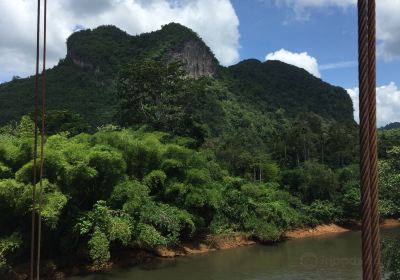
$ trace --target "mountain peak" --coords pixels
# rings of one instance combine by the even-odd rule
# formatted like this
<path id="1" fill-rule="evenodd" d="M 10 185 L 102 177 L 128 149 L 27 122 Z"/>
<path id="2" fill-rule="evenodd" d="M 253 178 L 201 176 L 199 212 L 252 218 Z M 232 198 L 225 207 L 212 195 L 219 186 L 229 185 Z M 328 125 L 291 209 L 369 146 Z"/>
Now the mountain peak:
<path id="1" fill-rule="evenodd" d="M 142 57 L 158 59 L 175 60 L 182 62 L 188 75 L 197 78 L 203 76 L 214 76 L 218 68 L 219 64 L 211 50 L 197 34 L 189 28 L 177 23 L 171 23 L 163 26 L 160 30 L 148 33 L 132 36 L 114 26 L 101 26 L 92 30 L 89 29 L 76 32 L 69 37 L 67 41 L 67 47 L 68 51 L 67 56 L 75 64 L 82 68 L 93 69 L 101 71 L 113 70 L 120 65 Z"/>
<path id="2" fill-rule="evenodd" d="M 231 84 L 231 90 L 242 97 L 243 102 L 251 102 L 261 110 L 266 110 L 273 111 L 280 108 L 292 107 L 290 112 L 293 117 L 302 112 L 312 112 L 324 117 L 340 121 L 353 119 L 353 108 L 351 99 L 346 90 L 342 88 L 333 86 L 314 76 L 305 70 L 301 68 L 279 61 L 274 60 L 262 62 L 256 59 L 248 59 L 229 67 L 231 78 L 235 83 Z M 250 96 L 248 92 L 252 93 Z"/>
<path id="3" fill-rule="evenodd" d="M 392 122 L 394 123 L 390 123 L 380 129 L 385 130 L 400 129 L 400 122 Z"/>
<path id="4" fill-rule="evenodd" d="M 194 35 L 197 36 L 197 34 L 191 29 L 179 23 L 173 22 L 161 26 L 161 31 L 168 32 L 186 32 Z"/>

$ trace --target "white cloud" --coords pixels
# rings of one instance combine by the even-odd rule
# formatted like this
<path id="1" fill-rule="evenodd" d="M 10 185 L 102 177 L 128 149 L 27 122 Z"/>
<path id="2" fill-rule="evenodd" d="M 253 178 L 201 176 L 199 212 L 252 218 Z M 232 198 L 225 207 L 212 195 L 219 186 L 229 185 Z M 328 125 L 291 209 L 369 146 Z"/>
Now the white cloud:
<path id="1" fill-rule="evenodd" d="M 379 53 L 386 59 L 400 58 L 400 16 L 399 18 L 400 10 L 400 0 L 377 0 L 377 35 L 380 43 L 378 49 Z"/>
<path id="2" fill-rule="evenodd" d="M 389 123 L 394 122 L 400 122 L 400 90 L 393 81 L 387 85 L 379 87 L 377 87 L 377 124 L 379 128 Z M 347 91 L 352 98 L 355 111 L 354 113 L 354 117 L 357 122 L 359 122 L 359 91 L 358 87 L 353 89 L 347 89 Z"/>
<path id="3" fill-rule="evenodd" d="M 377 10 L 377 28 L 378 50 L 380 55 L 386 59 L 389 60 L 396 58 L 400 58 L 400 0 L 376 0 Z M 305 20 L 309 19 L 311 9 L 319 9 L 337 7 L 345 9 L 347 8 L 356 7 L 357 0 L 262 0 L 265 1 L 274 3 L 279 6 L 286 6 L 291 8 L 295 13 L 295 19 L 300 20 Z"/>
<path id="4" fill-rule="evenodd" d="M 304 69 L 315 76 L 319 78 L 321 77 L 321 75 L 319 71 L 317 59 L 311 56 L 306 52 L 299 53 L 295 53 L 288 51 L 284 49 L 282 49 L 275 52 L 267 54 L 266 56 L 266 60 L 278 60 Z"/>
<path id="5" fill-rule="evenodd" d="M 315 76 L 321 79 L 321 71 L 331 70 L 335 69 L 350 68 L 355 67 L 358 65 L 357 61 L 342 61 L 338 62 L 319 65 L 317 59 L 306 52 L 298 53 L 291 52 L 283 49 L 270 53 L 266 55 L 266 60 L 278 60 L 304 69 Z"/>
<path id="6" fill-rule="evenodd" d="M 59 59 L 65 56 L 66 52 L 65 40 L 79 26 L 87 28 L 94 28 L 100 25 L 109 24 L 115 25 L 131 34 L 137 34 L 157 30 L 163 25 L 173 21 L 187 26 L 199 34 L 210 47 L 223 65 L 229 65 L 239 61 L 239 20 L 232 5 L 230 0 L 95 0 L 60 0 L 48 2 L 48 62 L 49 66 L 56 64 Z M 36 1 L 13 0 L 11 1 L 0 1 L 0 63 L 0 76 L 15 74 L 25 76 L 34 72 L 35 42 Z"/>

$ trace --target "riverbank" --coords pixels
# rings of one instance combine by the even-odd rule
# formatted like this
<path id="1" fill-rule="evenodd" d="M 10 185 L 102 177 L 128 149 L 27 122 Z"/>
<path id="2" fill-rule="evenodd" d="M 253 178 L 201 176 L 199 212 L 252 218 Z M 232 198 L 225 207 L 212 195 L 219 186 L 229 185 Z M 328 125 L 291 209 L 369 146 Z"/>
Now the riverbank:
<path id="1" fill-rule="evenodd" d="M 350 222 L 342 225 L 336 224 L 335 223 L 322 225 L 317 226 L 313 228 L 298 229 L 290 231 L 285 234 L 286 238 L 290 239 L 294 239 L 314 237 L 325 235 L 343 233 L 345 232 L 361 230 L 361 222 Z M 400 227 L 400 220 L 392 218 L 393 219 L 387 219 L 383 220 L 381 224 L 380 223 L 381 228 Z"/>
<path id="2" fill-rule="evenodd" d="M 159 248 L 154 251 L 155 255 L 159 257 L 168 258 L 180 256 L 190 255 L 197 254 L 202 254 L 220 250 L 226 250 L 256 244 L 257 242 L 251 239 L 248 235 L 241 233 L 233 233 L 235 234 L 215 235 L 210 235 L 206 236 L 203 240 L 193 243 L 188 244 L 184 244 L 179 248 L 175 249 Z"/>
<path id="3" fill-rule="evenodd" d="M 253 240 L 246 234 L 237 233 L 233 235 L 207 236 L 204 241 L 191 244 L 184 244 L 181 248 L 172 250 L 164 248 L 159 248 L 154 251 L 155 255 L 159 257 L 166 258 L 196 254 L 201 254 L 221 250 L 225 250 L 248 246 L 258 243 L 259 242 Z M 283 235 L 282 240 L 289 239 L 296 239 L 316 237 L 326 235 L 343 233 L 351 231 L 356 231 L 361 229 L 360 223 L 353 222 L 342 225 L 333 223 L 321 225 L 311 228 L 305 228 L 292 230 L 287 232 Z M 381 227 L 385 228 L 394 227 L 400 227 L 400 221 L 397 219 L 386 219 L 381 223 Z"/>
<path id="4" fill-rule="evenodd" d="M 327 224 L 325 225 L 320 225 L 313 228 L 299 229 L 293 230 L 286 233 L 285 236 L 288 239 L 295 239 L 304 238 L 315 237 L 323 235 L 334 234 L 346 232 L 350 231 L 352 229 L 345 227 L 341 226 L 337 224 Z"/>
<path id="5" fill-rule="evenodd" d="M 60 280 L 72 275 L 83 275 L 120 268 L 128 268 L 137 265 L 148 263 L 158 259 L 172 258 L 184 256 L 208 253 L 221 250 L 227 250 L 241 247 L 254 245 L 258 242 L 251 239 L 249 235 L 241 233 L 217 235 L 209 235 L 199 241 L 186 244 L 174 249 L 158 248 L 152 251 L 148 251 L 143 249 L 135 249 L 120 251 L 105 265 L 101 267 L 86 265 L 77 261 L 73 265 L 60 262 L 48 261 L 43 261 L 44 267 L 42 270 L 43 274 L 42 279 L 54 280 L 55 279 Z M 343 233 L 351 231 L 356 231 L 360 229 L 360 225 L 356 223 L 350 223 L 345 225 L 331 224 L 320 225 L 313 228 L 308 228 L 292 230 L 285 233 L 282 240 L 289 239 L 301 239 Z M 27 266 L 22 266 L 12 275 L 11 280 L 23 280 L 28 279 L 28 275 L 23 271 L 27 271 Z M 381 224 L 382 228 L 400 227 L 400 221 L 396 219 L 386 219 Z"/>
<path id="6" fill-rule="evenodd" d="M 164 280 L 183 280 L 187 278 L 191 280 L 206 280 L 211 278 L 222 280 L 248 280 L 261 279 L 276 280 L 280 279 L 291 280 L 305 279 L 310 280 L 319 280 L 327 277 L 331 280 L 352 279 L 362 279 L 361 250 L 361 233 L 357 231 L 350 231 L 346 233 L 335 234 L 319 237 L 305 238 L 285 241 L 274 245 L 262 245 L 258 244 L 230 250 L 223 250 L 204 254 L 168 259 L 158 259 L 148 264 L 122 269 L 114 269 L 105 273 L 89 275 L 85 277 L 79 276 L 68 278 L 68 280 L 116 280 L 127 279 Z M 381 235 L 383 239 L 400 235 L 400 227 L 382 229 Z"/>
<path id="7" fill-rule="evenodd" d="M 234 233 L 236 234 L 217 235 L 219 236 L 209 235 L 203 240 L 188 244 L 184 244 L 179 248 L 172 249 L 164 248 L 157 248 L 152 252 L 156 257 L 165 258 L 171 258 L 190 255 L 201 254 L 222 250 L 227 250 L 257 244 L 258 242 L 254 240 L 248 235 L 241 233 Z M 283 235 L 282 240 L 289 239 L 294 239 L 309 238 L 333 234 L 337 234 L 352 231 L 356 231 L 361 229 L 361 225 L 355 222 L 353 223 L 348 223 L 344 225 L 334 224 L 336 223 L 320 225 L 312 228 L 305 228 L 292 230 L 287 232 Z M 396 219 L 386 219 L 381 223 L 381 227 L 400 227 L 400 221 Z"/>
<path id="8" fill-rule="evenodd" d="M 382 222 L 381 226 L 386 228 L 387 227 L 396 227 L 400 226 L 400 219 L 386 219 Z"/>

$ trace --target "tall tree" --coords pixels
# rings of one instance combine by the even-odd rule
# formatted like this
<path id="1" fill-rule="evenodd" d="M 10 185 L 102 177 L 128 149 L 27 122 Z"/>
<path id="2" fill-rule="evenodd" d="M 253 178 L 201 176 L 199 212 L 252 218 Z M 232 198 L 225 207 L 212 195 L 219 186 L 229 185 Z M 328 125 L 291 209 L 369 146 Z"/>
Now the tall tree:
<path id="1" fill-rule="evenodd" d="M 140 60 L 125 66 L 119 74 L 117 81 L 117 94 L 120 99 L 121 110 L 120 115 L 120 120 L 123 125 L 148 124 L 152 126 L 156 129 L 161 129 L 172 126 L 173 122 L 181 118 L 180 114 L 182 114 L 181 98 L 184 91 L 183 88 L 184 74 L 180 63 L 175 62 L 167 63 L 157 60 Z"/>

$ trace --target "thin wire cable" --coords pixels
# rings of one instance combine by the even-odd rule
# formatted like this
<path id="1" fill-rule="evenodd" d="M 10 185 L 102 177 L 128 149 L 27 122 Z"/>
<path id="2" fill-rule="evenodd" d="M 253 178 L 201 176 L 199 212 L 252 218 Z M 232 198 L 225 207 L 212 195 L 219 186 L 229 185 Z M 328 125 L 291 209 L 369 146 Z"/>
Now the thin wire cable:
<path id="1" fill-rule="evenodd" d="M 379 280 L 381 275 L 380 268 L 380 241 L 378 192 L 378 176 L 377 163 L 378 159 L 377 152 L 376 102 L 376 9 L 375 0 L 368 0 L 368 79 L 369 81 L 368 86 L 369 108 L 369 129 L 370 161 L 370 184 L 371 206 L 371 239 L 373 278 L 375 280 Z"/>
<path id="2" fill-rule="evenodd" d="M 371 237 L 371 212 L 370 179 L 370 156 L 369 151 L 370 147 L 369 140 L 369 109 L 368 86 L 368 24 L 367 20 L 368 16 L 367 4 L 366 0 L 358 0 L 358 28 L 359 32 L 358 36 L 359 58 L 359 86 L 360 126 L 360 168 L 361 184 L 362 206 L 362 256 L 363 278 L 365 280 L 372 280 L 373 273 L 372 266 Z"/>
<path id="3" fill-rule="evenodd" d="M 43 61 L 42 76 L 42 100 L 41 123 L 41 132 L 40 155 L 40 179 L 39 177 L 40 185 L 40 191 L 38 197 L 38 226 L 37 249 L 37 267 L 36 271 L 37 275 L 37 280 L 41 279 L 40 278 L 40 270 L 41 248 L 42 222 L 41 213 L 41 209 L 44 192 L 43 185 L 44 163 L 44 149 L 45 135 L 46 113 L 46 63 L 47 27 L 47 0 L 44 0 L 43 39 L 43 53 L 42 57 Z"/>
<path id="4" fill-rule="evenodd" d="M 35 234 L 36 212 L 36 194 L 37 172 L 37 153 L 38 131 L 37 125 L 38 121 L 38 100 L 39 66 L 39 55 L 40 41 L 40 6 L 41 8 L 40 0 L 37 0 L 37 27 L 36 50 L 36 72 L 35 77 L 34 100 L 34 121 L 35 125 L 34 130 L 33 167 L 32 195 L 32 201 L 31 236 L 30 273 L 30 279 L 33 280 L 34 274 L 34 263 L 35 241 Z"/>

